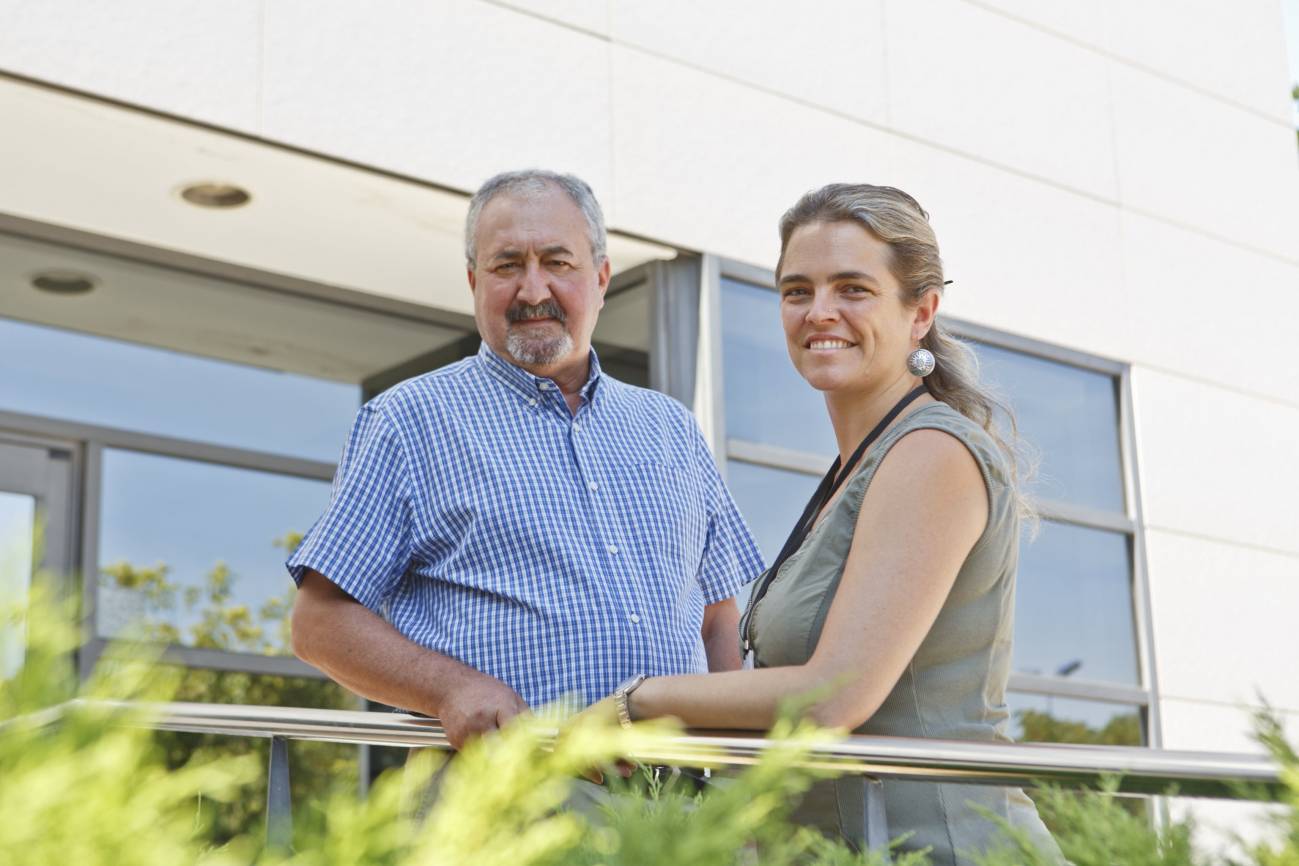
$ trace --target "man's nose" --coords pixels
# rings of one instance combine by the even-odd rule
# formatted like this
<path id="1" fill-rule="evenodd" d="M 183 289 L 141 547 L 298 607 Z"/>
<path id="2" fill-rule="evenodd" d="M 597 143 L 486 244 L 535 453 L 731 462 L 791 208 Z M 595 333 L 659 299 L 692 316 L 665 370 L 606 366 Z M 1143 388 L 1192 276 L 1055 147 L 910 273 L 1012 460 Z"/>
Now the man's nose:
<path id="1" fill-rule="evenodd" d="M 521 279 L 521 284 L 517 296 L 517 300 L 528 305 L 535 305 L 551 297 L 550 289 L 544 271 L 538 264 L 529 262 L 525 267 Z"/>

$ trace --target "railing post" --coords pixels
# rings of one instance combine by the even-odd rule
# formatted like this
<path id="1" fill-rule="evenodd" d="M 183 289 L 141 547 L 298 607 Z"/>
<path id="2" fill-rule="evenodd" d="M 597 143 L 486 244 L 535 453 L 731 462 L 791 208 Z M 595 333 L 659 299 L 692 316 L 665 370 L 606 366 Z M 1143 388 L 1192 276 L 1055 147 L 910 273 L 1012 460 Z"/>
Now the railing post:
<path id="1" fill-rule="evenodd" d="M 864 801 L 865 849 L 880 856 L 879 862 L 886 864 L 891 863 L 889 848 L 889 836 L 882 780 L 864 775 L 862 781 L 864 788 Z"/>
<path id="2" fill-rule="evenodd" d="M 287 853 L 291 850 L 292 838 L 292 809 L 290 791 L 290 777 L 287 739 L 279 736 L 271 736 L 268 775 L 266 823 L 266 846 L 269 851 Z"/>

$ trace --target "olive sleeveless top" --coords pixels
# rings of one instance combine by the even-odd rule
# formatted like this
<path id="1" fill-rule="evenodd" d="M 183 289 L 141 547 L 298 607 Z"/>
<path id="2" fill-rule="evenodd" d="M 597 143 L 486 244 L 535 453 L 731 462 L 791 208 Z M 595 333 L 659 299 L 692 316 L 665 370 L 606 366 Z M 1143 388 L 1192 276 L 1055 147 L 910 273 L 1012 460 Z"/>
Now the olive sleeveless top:
<path id="1" fill-rule="evenodd" d="M 984 429 L 946 405 L 936 401 L 912 411 L 883 434 L 799 548 L 783 564 L 766 594 L 752 609 L 751 638 L 758 668 L 806 664 L 816 647 L 852 543 L 862 500 L 882 460 L 897 440 L 917 429 L 936 429 L 952 435 L 965 446 L 978 464 L 988 491 L 989 512 L 986 528 L 968 555 L 937 618 L 890 694 L 872 717 L 854 732 L 861 734 L 1008 742 L 1005 691 L 1010 669 L 1019 522 L 1006 459 Z M 933 866 L 963 866 L 972 862 L 967 855 L 1000 843 L 998 827 L 977 806 L 1027 832 L 1045 851 L 1059 853 L 1030 800 L 1019 789 L 887 780 L 883 784 L 889 837 L 911 833 L 902 850 L 929 848 Z M 864 789 L 858 778 L 816 783 L 795 812 L 794 820 L 854 839 L 863 839 Z"/>

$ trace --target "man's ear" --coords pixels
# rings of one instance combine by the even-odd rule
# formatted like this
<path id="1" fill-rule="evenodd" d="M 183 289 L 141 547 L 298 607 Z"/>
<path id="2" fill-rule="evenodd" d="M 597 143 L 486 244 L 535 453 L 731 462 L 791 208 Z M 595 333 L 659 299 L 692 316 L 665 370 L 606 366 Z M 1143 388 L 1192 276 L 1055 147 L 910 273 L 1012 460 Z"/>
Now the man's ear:
<path id="1" fill-rule="evenodd" d="M 600 295 L 600 308 L 602 309 L 604 305 L 608 287 L 611 280 L 611 263 L 609 257 L 605 256 L 598 272 L 598 284 Z"/>
<path id="2" fill-rule="evenodd" d="M 472 294 L 476 287 L 476 275 L 474 269 L 467 267 L 467 279 Z"/>

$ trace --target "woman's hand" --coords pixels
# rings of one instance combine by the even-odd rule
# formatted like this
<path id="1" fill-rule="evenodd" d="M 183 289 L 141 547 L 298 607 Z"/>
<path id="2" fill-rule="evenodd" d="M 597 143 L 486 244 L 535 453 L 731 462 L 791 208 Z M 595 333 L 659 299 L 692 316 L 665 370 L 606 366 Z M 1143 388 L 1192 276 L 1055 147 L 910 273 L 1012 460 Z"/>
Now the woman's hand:
<path id="1" fill-rule="evenodd" d="M 609 696 L 589 706 L 575 716 L 570 723 L 575 726 L 591 725 L 616 727 L 620 725 L 615 698 Z M 630 778 L 635 769 L 635 763 L 619 758 L 615 763 L 615 768 L 623 779 Z M 598 766 L 581 772 L 582 777 L 598 785 L 602 785 L 604 781 L 604 773 Z"/>

